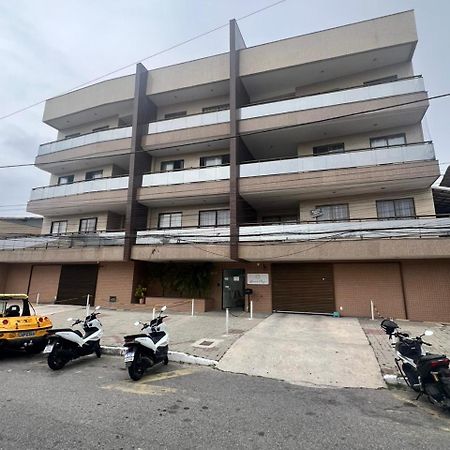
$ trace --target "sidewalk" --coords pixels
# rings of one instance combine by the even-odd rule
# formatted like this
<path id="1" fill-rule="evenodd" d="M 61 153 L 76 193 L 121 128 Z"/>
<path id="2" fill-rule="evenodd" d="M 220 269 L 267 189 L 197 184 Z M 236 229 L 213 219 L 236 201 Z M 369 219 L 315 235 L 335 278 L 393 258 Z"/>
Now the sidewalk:
<path id="1" fill-rule="evenodd" d="M 361 325 L 374 352 L 380 366 L 383 375 L 399 374 L 394 359 L 394 350 L 390 343 L 388 337 L 380 327 L 381 320 L 359 319 Z M 396 320 L 396 322 L 404 332 L 408 332 L 413 337 L 420 336 L 426 328 L 434 332 L 433 336 L 424 338 L 426 342 L 432 343 L 432 347 L 427 347 L 426 350 L 431 353 L 450 354 L 450 325 L 445 325 L 437 323 L 419 322 L 413 322 L 405 320 Z"/>
<path id="2" fill-rule="evenodd" d="M 212 312 L 191 316 L 187 314 L 173 313 L 168 309 L 165 313 L 169 316 L 166 320 L 170 337 L 169 349 L 171 350 L 218 361 L 236 340 L 263 320 L 265 316 L 254 317 L 251 321 L 248 314 L 240 312 L 238 318 L 230 314 L 229 323 L 229 333 L 225 336 L 225 312 Z M 140 328 L 133 325 L 137 321 L 149 321 L 152 317 L 152 310 L 144 314 L 140 311 L 115 310 L 102 308 L 100 319 L 104 328 L 104 335 L 102 339 L 102 345 L 109 346 L 123 346 L 123 335 L 139 333 Z M 36 309 L 38 314 L 45 315 L 50 315 L 54 328 L 68 327 L 67 318 L 84 318 L 85 307 L 70 305 L 39 305 Z"/>

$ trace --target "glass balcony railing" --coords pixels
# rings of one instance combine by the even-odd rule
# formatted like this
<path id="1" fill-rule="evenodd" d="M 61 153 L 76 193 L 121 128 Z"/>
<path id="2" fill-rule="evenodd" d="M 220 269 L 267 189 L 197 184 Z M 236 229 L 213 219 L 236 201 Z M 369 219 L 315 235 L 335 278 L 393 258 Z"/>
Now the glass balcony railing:
<path id="1" fill-rule="evenodd" d="M 241 164 L 240 169 L 240 177 L 245 178 L 259 176 L 285 174 L 335 169 L 381 165 L 386 164 L 411 162 L 416 161 L 431 160 L 435 159 L 434 148 L 432 142 L 425 142 L 406 145 L 377 148 L 373 148 L 326 155 L 273 160 Z"/>
<path id="2" fill-rule="evenodd" d="M 229 110 L 223 110 L 221 111 L 191 115 L 183 117 L 172 119 L 156 121 L 148 124 L 148 134 L 162 133 L 165 132 L 189 128 L 212 125 L 229 122 L 230 118 L 230 114 Z"/>
<path id="3" fill-rule="evenodd" d="M 424 83 L 422 77 L 416 77 L 375 85 L 358 87 L 320 94 L 267 103 L 252 105 L 241 108 L 239 114 L 240 120 L 249 119 L 278 114 L 307 110 L 344 104 L 364 101 L 425 91 Z"/>
<path id="4" fill-rule="evenodd" d="M 207 167 L 167 172 L 152 173 L 144 175 L 142 185 L 143 187 L 154 186 L 161 186 L 178 184 L 191 183 L 210 181 L 216 181 L 229 179 L 230 169 L 228 165 L 221 166 Z"/>
<path id="5" fill-rule="evenodd" d="M 123 177 L 101 178 L 93 180 L 76 182 L 75 183 L 51 186 L 47 186 L 35 188 L 31 191 L 30 201 L 40 200 L 81 194 L 92 192 L 110 191 L 128 188 L 128 176 Z"/>
<path id="6" fill-rule="evenodd" d="M 87 134 L 67 139 L 41 144 L 37 155 L 40 156 L 85 145 L 126 138 L 130 138 L 132 133 L 132 127 L 124 127 L 122 128 L 117 128 L 94 132 Z"/>

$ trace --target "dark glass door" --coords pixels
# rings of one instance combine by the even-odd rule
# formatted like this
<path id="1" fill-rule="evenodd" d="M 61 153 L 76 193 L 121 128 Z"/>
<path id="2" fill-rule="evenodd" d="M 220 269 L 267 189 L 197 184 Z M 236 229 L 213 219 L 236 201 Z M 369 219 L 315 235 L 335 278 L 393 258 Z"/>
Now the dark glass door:
<path id="1" fill-rule="evenodd" d="M 223 271 L 223 281 L 222 285 L 223 289 L 223 309 L 228 308 L 240 308 L 244 309 L 245 300 L 245 296 L 244 292 L 245 288 L 245 270 L 241 269 L 228 269 Z"/>

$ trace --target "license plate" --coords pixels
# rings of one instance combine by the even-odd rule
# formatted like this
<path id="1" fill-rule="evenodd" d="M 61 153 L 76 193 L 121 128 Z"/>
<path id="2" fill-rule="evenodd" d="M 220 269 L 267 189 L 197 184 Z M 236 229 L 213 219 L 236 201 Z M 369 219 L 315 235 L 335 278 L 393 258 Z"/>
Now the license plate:
<path id="1" fill-rule="evenodd" d="M 22 337 L 31 337 L 35 335 L 35 332 L 33 331 L 22 331 L 24 332 L 19 332 L 19 336 Z"/>
<path id="2" fill-rule="evenodd" d="M 44 349 L 43 353 L 50 353 L 53 349 L 54 345 L 53 343 L 51 344 L 47 344 L 45 348 Z"/>
<path id="3" fill-rule="evenodd" d="M 134 359 L 135 351 L 133 350 L 131 351 L 127 351 L 125 354 L 124 359 L 125 363 L 132 362 Z"/>

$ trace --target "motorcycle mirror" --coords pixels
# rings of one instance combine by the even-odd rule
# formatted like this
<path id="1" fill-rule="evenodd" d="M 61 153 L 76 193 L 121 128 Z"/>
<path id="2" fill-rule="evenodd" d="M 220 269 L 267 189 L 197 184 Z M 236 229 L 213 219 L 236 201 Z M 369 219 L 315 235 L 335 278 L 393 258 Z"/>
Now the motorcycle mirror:
<path id="1" fill-rule="evenodd" d="M 66 320 L 69 322 L 73 321 L 73 317 L 72 319 L 71 317 Z"/>
<path id="2" fill-rule="evenodd" d="M 134 324 L 135 326 L 139 326 L 140 324 L 139 320 L 138 322 L 137 320 Z"/>
<path id="3" fill-rule="evenodd" d="M 427 336 L 431 336 L 435 333 L 431 330 L 425 330 L 424 334 Z"/>
<path id="4" fill-rule="evenodd" d="M 166 304 L 165 307 L 164 305 L 161 309 L 161 312 L 164 312 L 167 308 Z"/>

